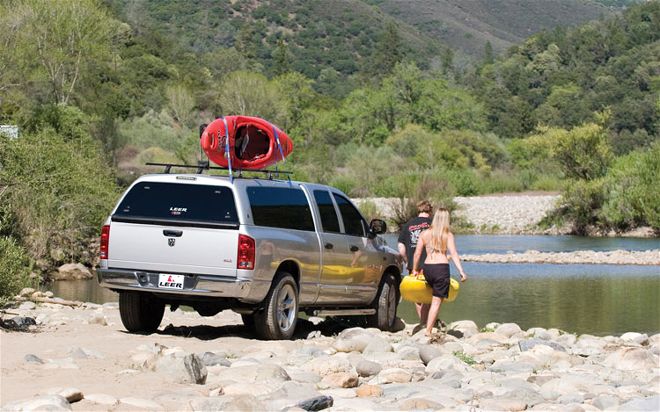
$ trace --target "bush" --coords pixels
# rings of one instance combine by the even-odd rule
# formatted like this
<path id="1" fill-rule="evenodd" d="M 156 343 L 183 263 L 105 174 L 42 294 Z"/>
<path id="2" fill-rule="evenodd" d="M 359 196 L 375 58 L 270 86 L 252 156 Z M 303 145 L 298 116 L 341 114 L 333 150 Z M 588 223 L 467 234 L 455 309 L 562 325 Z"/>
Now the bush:
<path id="1" fill-rule="evenodd" d="M 373 201 L 369 200 L 364 200 L 358 203 L 358 207 L 360 211 L 365 218 L 369 222 L 375 218 L 379 218 L 380 214 L 377 205 Z"/>
<path id="2" fill-rule="evenodd" d="M 12 237 L 2 236 L 0 239 L 0 302 L 1 302 L 16 295 L 21 289 L 30 285 L 29 272 L 30 274 L 30 261 L 26 252 Z"/>
<path id="3" fill-rule="evenodd" d="M 583 235 L 588 234 L 588 228 L 598 226 L 600 210 L 604 202 L 603 184 L 605 183 L 603 179 L 591 180 L 593 181 L 580 180 L 574 181 L 569 184 L 563 195 L 563 205 L 554 213 L 554 217 L 567 218 L 573 223 L 573 230 L 576 234 Z"/>
<path id="4" fill-rule="evenodd" d="M 627 229 L 639 226 L 648 225 L 656 230 L 660 230 L 660 192 L 657 187 L 660 176 L 660 141 L 652 146 L 651 150 L 634 152 L 617 160 L 606 176 L 606 181 L 604 185 L 604 192 L 607 196 L 602 211 L 602 223 L 617 229 Z"/>
<path id="5" fill-rule="evenodd" d="M 14 140 L 0 137 L 0 180 L 8 185 L 2 199 L 3 220 L 15 222 L 11 228 L 5 228 L 5 234 L 17 239 L 33 259 L 44 262 L 45 266 L 76 260 L 88 264 L 92 262 L 92 255 L 86 249 L 91 238 L 98 236 L 99 228 L 120 192 L 113 179 L 113 172 L 102 155 L 98 146 L 87 133 L 73 138 L 56 133 L 53 129 L 47 128 L 36 134 L 25 134 Z"/>

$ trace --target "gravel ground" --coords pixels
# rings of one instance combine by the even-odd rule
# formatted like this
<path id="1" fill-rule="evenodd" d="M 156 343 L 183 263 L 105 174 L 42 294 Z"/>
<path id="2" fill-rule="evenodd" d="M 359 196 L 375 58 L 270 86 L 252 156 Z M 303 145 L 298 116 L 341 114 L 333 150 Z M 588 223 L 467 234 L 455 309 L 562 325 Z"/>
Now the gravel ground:
<path id="1" fill-rule="evenodd" d="M 122 325 L 116 302 L 99 305 L 84 303 L 77 307 L 26 302 L 1 314 L 4 321 L 29 325 L 26 332 L 0 330 L 2 368 L 0 372 L 0 411 L 48 410 L 53 411 L 192 411 L 229 410 L 252 411 L 301 411 L 305 410 L 358 411 L 456 410 L 461 411 L 601 411 L 657 411 L 660 407 L 660 336 L 631 332 L 618 336 L 577 335 L 555 329 L 533 328 L 524 331 L 515 323 L 477 325 L 469 320 L 455 322 L 429 339 L 412 325 L 398 322 L 396 331 L 343 327 L 330 319 L 314 318 L 300 321 L 293 341 L 257 341 L 235 312 L 226 311 L 205 319 L 192 312 L 167 311 L 158 332 L 145 335 L 127 333 Z"/>

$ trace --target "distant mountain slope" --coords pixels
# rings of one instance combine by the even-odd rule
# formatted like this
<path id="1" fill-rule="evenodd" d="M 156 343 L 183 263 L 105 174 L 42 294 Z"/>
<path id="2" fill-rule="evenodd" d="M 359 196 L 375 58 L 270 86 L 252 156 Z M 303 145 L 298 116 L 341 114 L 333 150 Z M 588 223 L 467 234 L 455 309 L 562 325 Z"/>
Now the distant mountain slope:
<path id="1" fill-rule="evenodd" d="M 371 1 L 385 12 L 411 25 L 441 41 L 456 50 L 460 50 L 468 55 L 479 57 L 483 55 L 486 43 L 490 42 L 495 52 L 501 51 L 543 29 L 551 29 L 557 26 L 572 26 L 612 14 L 612 10 L 596 2 L 579 0 L 393 0 Z"/>
<path id="2" fill-rule="evenodd" d="M 404 54 L 415 60 L 423 67 L 444 48 L 439 41 L 409 25 L 399 21 L 379 9 L 360 0 L 330 0 L 318 1 L 296 0 L 266 0 L 262 1 L 244 0 L 221 1 L 213 0 L 106 0 L 109 5 L 134 27 L 145 27 L 162 35 L 173 38 L 184 48 L 200 52 L 210 52 L 221 47 L 236 47 L 244 55 L 248 55 L 263 65 L 267 73 L 271 73 L 275 50 L 284 44 L 289 54 L 292 68 L 316 80 L 323 70 L 331 68 L 341 76 L 348 76 L 362 69 L 376 50 L 378 41 L 383 34 L 388 22 L 394 22 L 401 40 L 400 45 Z"/>

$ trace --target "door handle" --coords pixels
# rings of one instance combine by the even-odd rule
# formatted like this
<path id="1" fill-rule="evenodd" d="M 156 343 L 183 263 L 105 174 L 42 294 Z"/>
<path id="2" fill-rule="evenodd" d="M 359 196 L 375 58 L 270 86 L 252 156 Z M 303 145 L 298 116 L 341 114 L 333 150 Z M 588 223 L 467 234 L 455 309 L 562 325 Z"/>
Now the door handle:
<path id="1" fill-rule="evenodd" d="M 169 237 L 181 237 L 183 233 L 183 231 L 181 230 L 163 230 L 163 235 Z"/>
<path id="2" fill-rule="evenodd" d="M 333 249 L 334 245 L 331 243 L 327 243 L 324 245 L 326 249 Z"/>
<path id="3" fill-rule="evenodd" d="M 354 245 L 351 245 L 350 247 L 350 251 L 353 252 L 357 252 L 359 249 L 360 248 Z"/>

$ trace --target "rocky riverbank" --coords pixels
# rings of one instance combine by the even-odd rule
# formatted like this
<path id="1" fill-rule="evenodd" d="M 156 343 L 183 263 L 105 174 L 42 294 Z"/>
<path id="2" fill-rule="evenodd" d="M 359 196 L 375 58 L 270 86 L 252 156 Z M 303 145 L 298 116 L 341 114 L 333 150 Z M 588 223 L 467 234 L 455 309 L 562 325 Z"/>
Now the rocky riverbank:
<path id="1" fill-rule="evenodd" d="M 548 212 L 555 208 L 561 196 L 554 194 L 547 194 L 531 193 L 523 194 L 464 197 L 457 197 L 453 199 L 457 207 L 455 216 L 463 221 L 466 226 L 465 230 L 471 233 L 528 234 L 563 234 L 569 232 L 569 228 L 540 229 L 538 225 Z M 359 206 L 366 202 L 372 203 L 375 207 L 379 216 L 390 220 L 396 215 L 395 210 L 399 209 L 401 200 L 396 198 L 367 198 L 352 200 Z"/>
<path id="2" fill-rule="evenodd" d="M 600 264 L 623 265 L 660 265 L 660 250 L 641 251 L 616 250 L 612 251 L 593 251 L 589 250 L 566 252 L 541 252 L 534 250 L 530 250 L 523 253 L 492 254 L 470 255 L 461 255 L 461 259 L 465 261 L 476 262 L 503 263 L 541 263 L 564 264 Z"/>
<path id="3" fill-rule="evenodd" d="M 462 197 L 453 198 L 457 208 L 453 215 L 462 222 L 460 232 L 476 234 L 532 234 L 555 235 L 570 234 L 572 230 L 570 226 L 544 228 L 539 225 L 549 212 L 556 208 L 561 199 L 560 195 L 554 193 L 538 192 L 502 194 L 484 196 Z M 386 219 L 391 219 L 396 215 L 395 210 L 400 209 L 401 200 L 396 198 L 366 198 L 352 200 L 359 206 L 367 202 L 373 204 L 379 216 Z M 629 232 L 621 233 L 612 232 L 602 233 L 594 229 L 590 235 L 599 236 L 643 237 L 648 238 L 658 236 L 651 227 L 640 227 Z"/>
<path id="4" fill-rule="evenodd" d="M 399 332 L 386 332 L 356 327 L 346 329 L 335 321 L 316 318 L 300 321 L 295 341 L 256 341 L 235 312 L 225 311 L 210 319 L 179 310 L 166 313 L 159 332 L 147 336 L 125 333 L 115 303 L 100 305 L 88 303 L 75 306 L 27 302 L 2 314 L 3 324 L 21 326 L 26 332 L 0 331 L 2 346 L 1 410 L 72 410 L 76 411 L 177 410 L 274 410 L 459 410 L 660 410 L 660 334 L 649 336 L 637 333 L 603 337 L 570 334 L 556 329 L 534 328 L 522 331 L 517 324 L 476 325 L 471 321 L 455 322 L 431 340 L 413 330 L 413 325 L 400 324 Z"/>

